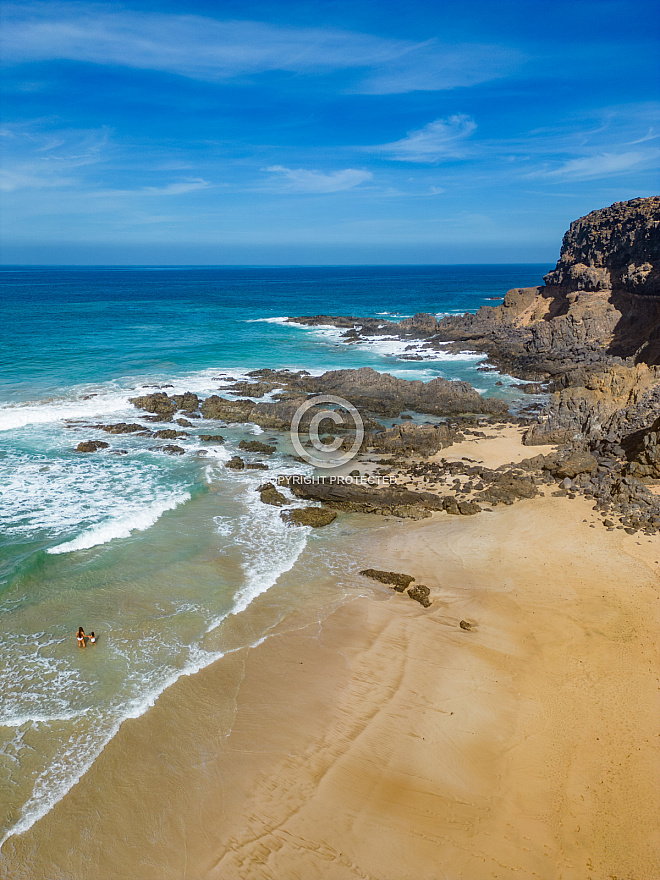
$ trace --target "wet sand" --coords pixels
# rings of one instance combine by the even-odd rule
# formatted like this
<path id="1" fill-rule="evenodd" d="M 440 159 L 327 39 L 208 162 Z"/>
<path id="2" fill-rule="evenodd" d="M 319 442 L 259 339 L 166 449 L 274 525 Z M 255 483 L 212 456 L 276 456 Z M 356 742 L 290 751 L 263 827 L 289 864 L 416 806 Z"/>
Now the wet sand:
<path id="1" fill-rule="evenodd" d="M 91 872 L 102 878 L 329 880 L 418 880 L 508 878 L 652 880 L 660 874 L 658 816 L 658 658 L 656 648 L 660 578 L 660 539 L 605 530 L 587 500 L 545 496 L 467 518 L 440 514 L 416 523 L 385 522 L 373 531 L 372 566 L 410 573 L 431 589 L 432 606 L 426 610 L 408 598 L 365 580 L 365 593 L 317 623 L 310 605 L 294 628 L 279 631 L 257 647 L 238 651 L 168 690 L 145 716 L 126 723 L 81 782 L 28 833 L 5 844 L 0 867 L 11 878 L 81 878 Z"/>

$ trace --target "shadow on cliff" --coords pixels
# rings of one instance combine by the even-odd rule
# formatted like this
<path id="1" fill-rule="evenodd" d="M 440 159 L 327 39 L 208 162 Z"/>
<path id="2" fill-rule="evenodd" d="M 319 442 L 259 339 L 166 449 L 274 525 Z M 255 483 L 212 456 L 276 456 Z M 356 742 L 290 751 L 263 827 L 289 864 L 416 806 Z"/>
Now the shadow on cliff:
<path id="1" fill-rule="evenodd" d="M 639 295 L 620 290 L 612 292 L 608 300 L 622 314 L 615 327 L 612 339 L 607 349 L 608 354 L 625 358 L 634 356 L 636 362 L 651 365 L 660 364 L 660 297 Z"/>

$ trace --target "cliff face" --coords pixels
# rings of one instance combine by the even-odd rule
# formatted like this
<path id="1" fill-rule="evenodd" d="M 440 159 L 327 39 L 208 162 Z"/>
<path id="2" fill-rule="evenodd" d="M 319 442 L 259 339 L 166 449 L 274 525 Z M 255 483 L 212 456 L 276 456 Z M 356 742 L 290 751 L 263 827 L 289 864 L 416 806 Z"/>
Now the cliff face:
<path id="1" fill-rule="evenodd" d="M 588 291 L 611 290 L 643 295 L 660 296 L 660 196 L 616 203 L 609 207 L 595 211 L 573 222 L 564 236 L 559 260 L 555 270 L 544 277 L 547 287 L 563 287 L 575 291 Z"/>
<path id="2" fill-rule="evenodd" d="M 439 323 L 438 330 L 449 338 L 473 339 L 478 348 L 480 338 L 484 341 L 483 348 L 502 362 L 524 373 L 533 362 L 540 372 L 556 375 L 583 363 L 609 357 L 630 358 L 649 365 L 660 364 L 660 196 L 622 202 L 589 214 L 572 223 L 564 238 L 559 260 L 555 269 L 545 277 L 545 287 L 510 290 L 501 306 L 481 308 L 477 314 L 445 319 Z"/>

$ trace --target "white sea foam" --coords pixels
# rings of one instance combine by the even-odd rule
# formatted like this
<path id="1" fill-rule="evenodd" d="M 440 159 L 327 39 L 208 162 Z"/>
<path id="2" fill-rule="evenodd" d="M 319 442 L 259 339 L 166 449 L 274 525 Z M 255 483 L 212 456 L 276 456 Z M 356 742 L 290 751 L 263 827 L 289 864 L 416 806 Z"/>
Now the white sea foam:
<path id="1" fill-rule="evenodd" d="M 30 456 L 11 453 L 0 460 L 0 525 L 7 535 L 33 535 L 42 530 L 52 537 L 83 528 L 86 533 L 91 529 L 108 526 L 117 517 L 129 521 L 154 505 L 168 505 L 176 495 L 189 487 L 180 485 L 172 492 L 171 477 L 172 462 L 164 456 L 149 456 L 149 460 L 124 456 L 104 456 L 101 463 L 90 457 L 50 458 L 45 455 Z M 54 547 L 56 552 L 65 552 Z"/>
<path id="2" fill-rule="evenodd" d="M 144 531 L 154 525 L 166 511 L 172 510 L 189 500 L 191 496 L 189 492 L 171 494 L 167 499 L 154 502 L 141 510 L 128 513 L 111 519 L 107 522 L 98 524 L 72 540 L 47 550 L 51 554 L 57 554 L 92 548 L 119 538 L 129 538 L 134 531 Z"/>
<path id="3" fill-rule="evenodd" d="M 93 727 L 87 731 L 73 730 L 67 743 L 36 780 L 31 796 L 23 806 L 20 819 L 0 838 L 0 848 L 10 837 L 24 833 L 51 810 L 83 776 L 117 733 L 123 722 L 129 718 L 138 718 L 154 705 L 159 696 L 181 677 L 194 674 L 224 656 L 222 651 L 208 652 L 198 648 L 190 650 L 190 660 L 183 668 L 171 672 L 144 692 L 120 707 L 113 707 L 112 711 L 95 710 L 95 722 Z M 28 721 L 37 723 L 40 719 L 33 718 Z"/>
<path id="4" fill-rule="evenodd" d="M 281 576 L 292 569 L 306 545 L 309 532 L 308 528 L 290 528 L 281 520 L 279 509 L 262 504 L 255 490 L 262 478 L 244 475 L 246 492 L 240 497 L 247 511 L 232 523 L 224 518 L 216 519 L 217 532 L 224 537 L 231 539 L 232 547 L 242 552 L 245 582 L 235 596 L 232 608 L 211 620 L 206 632 L 214 631 L 230 614 L 235 615 L 244 612 L 254 600 L 275 585 Z M 276 481 L 278 474 L 278 466 L 271 469 L 271 478 Z"/>
<path id="5" fill-rule="evenodd" d="M 364 336 L 357 341 L 348 342 L 344 337 L 345 329 L 336 327 L 332 325 L 317 325 L 311 326 L 290 321 L 291 326 L 303 329 L 316 335 L 325 341 L 337 344 L 345 344 L 359 350 L 370 351 L 384 358 L 424 360 L 432 361 L 457 362 L 476 361 L 484 359 L 485 355 L 471 350 L 466 350 L 456 353 L 428 347 L 425 340 L 403 339 L 395 335 Z M 444 346 L 449 343 L 440 343 Z"/>
<path id="6" fill-rule="evenodd" d="M 79 397 L 14 405 L 8 404 L 0 405 L 0 431 L 6 431 L 31 425 L 46 424 L 71 419 L 87 419 L 119 414 L 133 407 L 128 402 L 128 393 L 114 389 L 105 393 L 92 395 L 86 400 Z"/>
<path id="7" fill-rule="evenodd" d="M 284 324 L 288 322 L 288 318 L 285 316 L 280 316 L 278 317 L 274 317 L 251 319 L 246 319 L 244 323 L 261 323 L 280 324 Z"/>
<path id="8" fill-rule="evenodd" d="M 268 633 L 246 645 L 224 651 L 206 651 L 197 644 L 190 646 L 188 660 L 182 668 L 173 670 L 152 685 L 148 690 L 124 704 L 117 715 L 118 706 L 109 712 L 95 708 L 95 723 L 89 731 L 73 731 L 67 744 L 36 780 L 32 794 L 23 806 L 19 820 L 0 837 L 0 849 L 9 838 L 24 833 L 51 810 L 86 773 L 108 744 L 116 735 L 125 720 L 139 717 L 155 704 L 158 698 L 181 677 L 193 675 L 225 656 L 248 647 L 253 648 L 263 643 L 269 637 Z M 25 720 L 22 725 L 33 723 L 47 723 L 60 718 L 41 718 L 33 717 Z"/>

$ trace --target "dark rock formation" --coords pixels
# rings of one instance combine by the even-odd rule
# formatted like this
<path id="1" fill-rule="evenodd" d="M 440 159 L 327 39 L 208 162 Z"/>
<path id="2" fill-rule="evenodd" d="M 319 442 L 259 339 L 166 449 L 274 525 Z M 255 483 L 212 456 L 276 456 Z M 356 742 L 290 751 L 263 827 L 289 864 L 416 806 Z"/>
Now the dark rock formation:
<path id="1" fill-rule="evenodd" d="M 167 444 L 160 447 L 156 447 L 156 449 L 170 455 L 181 455 L 185 454 L 185 450 L 181 447 L 177 445 L 171 444 Z"/>
<path id="2" fill-rule="evenodd" d="M 245 463 L 242 458 L 238 456 L 234 456 L 226 463 L 225 467 L 230 468 L 228 469 L 243 470 L 245 467 Z"/>
<path id="3" fill-rule="evenodd" d="M 266 483 L 259 486 L 260 500 L 264 503 L 275 506 L 282 506 L 289 503 L 283 494 L 277 490 L 275 486 L 271 483 Z"/>
<path id="4" fill-rule="evenodd" d="M 553 472 L 556 477 L 561 478 L 573 478 L 582 473 L 591 473 L 596 470 L 598 463 L 597 459 L 588 452 L 580 450 L 576 450 L 563 460 L 559 462 Z"/>
<path id="5" fill-rule="evenodd" d="M 180 437 L 186 437 L 188 436 L 187 432 L 183 431 L 177 431 L 173 429 L 163 429 L 155 431 L 150 435 L 153 437 L 159 439 L 176 439 Z"/>
<path id="6" fill-rule="evenodd" d="M 268 382 L 254 382 L 238 382 L 230 386 L 225 387 L 223 391 L 235 394 L 242 394 L 248 397 L 260 398 L 277 387 L 277 384 Z"/>
<path id="7" fill-rule="evenodd" d="M 76 451 L 86 453 L 98 451 L 100 449 L 108 448 L 110 446 L 107 442 L 95 440 L 90 440 L 79 443 L 76 448 Z"/>
<path id="8" fill-rule="evenodd" d="M 358 572 L 363 576 L 379 581 L 381 583 L 392 586 L 397 592 L 404 592 L 416 578 L 409 575 L 395 572 L 372 569 L 367 569 Z"/>
<path id="9" fill-rule="evenodd" d="M 247 441 L 242 439 L 239 444 L 239 448 L 245 451 L 259 453 L 269 455 L 276 451 L 276 447 L 271 445 L 265 444 L 255 440 Z"/>
<path id="10" fill-rule="evenodd" d="M 546 285 L 569 287 L 576 290 L 624 289 L 643 295 L 660 296 L 660 196 L 616 203 L 609 208 L 597 210 L 573 222 L 564 236 L 560 258 L 554 271 L 545 277 Z"/>
<path id="11" fill-rule="evenodd" d="M 95 428 L 102 430 L 107 433 L 114 434 L 127 434 L 140 432 L 145 430 L 145 426 L 137 423 L 116 423 L 118 424 L 98 425 L 94 425 Z"/>
<path id="12" fill-rule="evenodd" d="M 480 413 L 501 414 L 507 412 L 508 407 L 504 401 L 493 398 L 484 398 L 475 391 L 469 383 L 437 378 L 426 383 L 419 380 L 403 380 L 365 367 L 358 370 L 345 370 L 329 372 L 320 377 L 310 379 L 306 382 L 312 392 L 334 394 L 347 400 L 357 407 L 380 416 L 396 417 L 405 410 L 434 415 L 443 415 L 459 413 Z"/>
<path id="13" fill-rule="evenodd" d="M 163 416 L 168 421 L 180 407 L 177 404 L 174 399 L 170 399 L 164 391 L 151 394 L 130 399 L 131 403 L 138 408 Z"/>
<path id="14" fill-rule="evenodd" d="M 432 511 L 443 509 L 442 501 L 436 494 L 415 492 L 395 486 L 375 488 L 358 484 L 351 484 L 334 481 L 330 478 L 323 478 L 316 482 L 305 483 L 284 477 L 280 481 L 289 487 L 295 496 L 307 500 L 320 501 L 326 505 L 340 510 L 387 515 L 416 519 L 425 518 L 431 515 Z"/>
<path id="15" fill-rule="evenodd" d="M 299 526 L 309 526 L 317 528 L 326 526 L 330 524 L 336 519 L 337 515 L 336 511 L 309 507 L 300 509 L 300 508 L 281 512 L 281 518 L 288 524 Z"/>
<path id="16" fill-rule="evenodd" d="M 189 413 L 194 413 L 198 411 L 200 403 L 198 396 L 194 393 L 190 392 L 186 392 L 181 395 L 172 395 L 171 400 L 177 409 Z"/>
<path id="17" fill-rule="evenodd" d="M 416 425 L 408 423 L 400 425 L 396 425 L 384 431 L 369 436 L 369 443 L 380 453 L 430 456 L 445 448 L 449 447 L 460 437 L 453 428 L 445 424 L 439 425 Z"/>
<path id="18" fill-rule="evenodd" d="M 199 435 L 199 439 L 203 442 L 206 442 L 218 444 L 224 444 L 225 440 L 223 436 L 215 434 L 214 435 L 208 434 Z"/>
<path id="19" fill-rule="evenodd" d="M 420 603 L 424 608 L 428 608 L 431 604 L 430 595 L 430 589 L 423 585 L 416 585 L 409 588 L 407 592 L 410 598 Z"/>
<path id="20" fill-rule="evenodd" d="M 532 498 L 538 494 L 538 490 L 532 478 L 528 476 L 517 476 L 511 471 L 499 473 L 495 473 L 491 485 L 485 490 L 479 494 L 479 498 L 486 502 L 511 504 L 517 500 Z"/>

